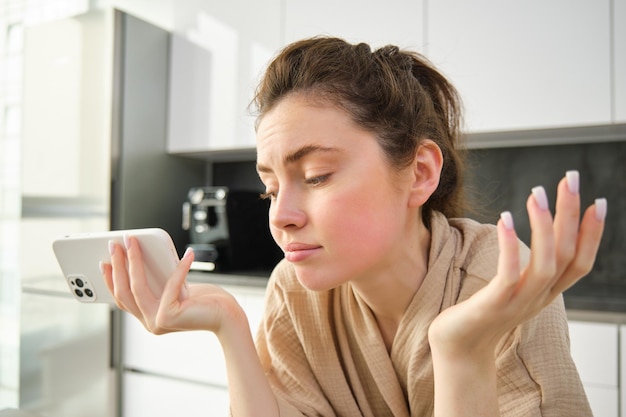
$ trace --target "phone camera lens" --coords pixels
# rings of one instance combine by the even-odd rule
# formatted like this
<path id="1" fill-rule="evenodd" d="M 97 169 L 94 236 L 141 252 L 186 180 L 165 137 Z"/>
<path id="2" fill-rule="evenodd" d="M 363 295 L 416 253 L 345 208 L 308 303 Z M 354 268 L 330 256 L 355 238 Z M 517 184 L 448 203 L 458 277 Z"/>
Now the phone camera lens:
<path id="1" fill-rule="evenodd" d="M 82 288 L 84 286 L 84 282 L 79 278 L 77 278 L 76 281 L 76 285 L 80 288 Z"/>
<path id="2" fill-rule="evenodd" d="M 77 296 L 79 297 L 83 297 L 83 295 L 84 295 L 82 291 L 78 289 L 74 289 L 76 290 L 74 291 Z"/>
<path id="3" fill-rule="evenodd" d="M 85 289 L 85 295 L 90 298 L 94 296 L 93 291 L 89 289 Z"/>

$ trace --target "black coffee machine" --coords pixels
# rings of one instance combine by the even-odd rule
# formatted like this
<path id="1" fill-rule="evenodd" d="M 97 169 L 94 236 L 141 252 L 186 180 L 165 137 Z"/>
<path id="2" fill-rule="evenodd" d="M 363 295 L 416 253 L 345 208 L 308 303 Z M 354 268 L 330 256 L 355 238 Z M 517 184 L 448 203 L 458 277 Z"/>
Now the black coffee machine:
<path id="1" fill-rule="evenodd" d="M 243 272 L 257 271 L 262 272 L 270 271 L 283 256 L 282 252 L 275 243 L 269 231 L 268 212 L 269 206 L 268 201 L 260 198 L 258 191 L 231 190 L 227 187 L 219 186 L 212 187 L 204 186 L 191 188 L 183 205 L 183 229 L 189 230 L 190 242 L 189 246 L 193 248 L 195 255 L 195 269 L 222 271 Z"/>

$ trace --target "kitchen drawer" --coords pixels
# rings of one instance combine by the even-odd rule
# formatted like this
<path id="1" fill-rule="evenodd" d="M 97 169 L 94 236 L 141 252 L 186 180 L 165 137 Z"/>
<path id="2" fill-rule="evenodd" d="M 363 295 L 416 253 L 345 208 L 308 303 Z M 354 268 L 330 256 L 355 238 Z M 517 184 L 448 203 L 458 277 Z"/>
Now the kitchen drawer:
<path id="1" fill-rule="evenodd" d="M 571 353 L 584 385 L 598 387 L 618 387 L 618 332 L 618 324 L 576 321 L 569 321 L 571 348 Z"/>
<path id="2" fill-rule="evenodd" d="M 123 330 L 124 368 L 200 382 L 226 386 L 226 371 L 221 347 L 213 333 L 200 331 L 171 333 L 157 336 L 149 332 L 132 316 L 124 314 Z"/>

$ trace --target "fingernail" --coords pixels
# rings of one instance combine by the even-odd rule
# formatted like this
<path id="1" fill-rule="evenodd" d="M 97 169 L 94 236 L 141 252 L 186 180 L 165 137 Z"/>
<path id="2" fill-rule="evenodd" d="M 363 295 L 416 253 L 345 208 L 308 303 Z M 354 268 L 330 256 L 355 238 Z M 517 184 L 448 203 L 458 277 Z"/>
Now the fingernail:
<path id="1" fill-rule="evenodd" d="M 128 249 L 129 251 L 131 245 L 130 240 L 128 235 L 124 234 L 123 239 L 124 245 L 127 251 Z"/>
<path id="2" fill-rule="evenodd" d="M 506 229 L 509 230 L 513 230 L 514 228 L 514 224 L 511 212 L 507 211 L 503 212 L 502 212 L 500 216 Z"/>
<path id="3" fill-rule="evenodd" d="M 566 178 L 569 191 L 573 194 L 578 194 L 579 192 L 579 172 L 575 170 L 571 170 L 566 172 Z"/>
<path id="4" fill-rule="evenodd" d="M 183 255 L 183 258 L 187 258 L 193 251 L 194 250 L 190 247 L 187 247 L 187 248 Z"/>
<path id="5" fill-rule="evenodd" d="M 532 193 L 539 207 L 543 210 L 548 210 L 549 207 L 548 202 L 547 196 L 545 190 L 542 186 L 537 186 L 533 188 L 532 189 Z"/>
<path id="6" fill-rule="evenodd" d="M 99 269 L 102 275 L 104 275 L 104 264 L 101 260 L 99 263 Z"/>
<path id="7" fill-rule="evenodd" d="M 595 200 L 595 214 L 596 218 L 598 221 L 602 221 L 606 218 L 607 210 L 607 202 L 606 198 L 600 198 Z"/>
<path id="8" fill-rule="evenodd" d="M 108 243 L 108 247 L 110 255 L 113 256 L 114 254 L 115 249 L 115 245 L 113 241 L 111 239 Z"/>

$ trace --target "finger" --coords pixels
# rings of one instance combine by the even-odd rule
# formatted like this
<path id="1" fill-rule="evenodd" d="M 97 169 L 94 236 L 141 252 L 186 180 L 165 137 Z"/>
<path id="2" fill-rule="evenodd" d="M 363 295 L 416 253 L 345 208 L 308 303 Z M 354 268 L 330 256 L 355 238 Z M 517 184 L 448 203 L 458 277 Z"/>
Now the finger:
<path id="1" fill-rule="evenodd" d="M 100 262 L 99 267 L 103 277 L 103 279 L 108 290 L 114 297 L 115 302 L 118 308 L 125 310 L 127 309 L 115 298 L 115 290 L 113 280 L 113 276 L 112 265 L 108 263 Z"/>
<path id="2" fill-rule="evenodd" d="M 556 276 L 561 276 L 575 256 L 577 246 L 580 216 L 579 175 L 577 171 L 568 171 L 565 177 L 560 182 L 558 186 L 554 227 L 556 255 L 557 269 Z"/>
<path id="3" fill-rule="evenodd" d="M 170 305 L 178 301 L 182 301 L 188 298 L 188 287 L 186 279 L 194 259 L 195 255 L 192 249 L 188 248 L 179 263 L 173 276 L 170 278 L 166 284 L 162 298 L 162 304 L 166 305 Z"/>
<path id="4" fill-rule="evenodd" d="M 168 280 L 166 284 L 155 320 L 155 331 L 159 333 L 164 331 L 181 330 L 177 324 L 177 320 L 181 307 L 181 303 L 188 299 L 188 290 L 186 278 L 194 258 L 194 254 L 191 248 L 188 248 L 179 263 L 174 273 Z"/>
<path id="5" fill-rule="evenodd" d="M 605 220 L 607 209 L 607 200 L 603 199 L 597 199 L 595 203 L 585 211 L 580 227 L 580 231 L 577 238 L 577 247 L 575 257 L 564 272 L 562 277 L 553 288 L 553 292 L 562 292 L 569 288 L 590 272 L 595 261 L 601 240 L 605 224 Z"/>
<path id="6" fill-rule="evenodd" d="M 555 240 L 552 217 L 549 209 L 547 196 L 543 187 L 539 186 L 532 189 L 532 193 L 527 202 L 527 207 L 531 230 L 531 254 L 529 263 L 525 271 L 526 280 L 525 285 L 529 290 L 534 291 L 547 288 L 552 285 L 556 275 L 556 265 Z"/>
<path id="7" fill-rule="evenodd" d="M 99 267 L 104 281 L 107 288 L 109 292 L 113 295 L 115 291 L 114 288 L 113 280 L 112 275 L 112 268 L 110 264 L 102 262 L 100 262 Z"/>
<path id="8" fill-rule="evenodd" d="M 499 253 L 496 279 L 500 290 L 500 300 L 507 303 L 513 295 L 520 281 L 520 271 L 519 242 L 514 227 L 513 219 L 511 213 L 507 211 L 502 213 L 497 225 Z"/>
<path id="9" fill-rule="evenodd" d="M 126 247 L 128 262 L 128 267 L 130 278 L 130 287 L 136 304 L 141 311 L 144 317 L 153 317 L 157 310 L 161 294 L 154 294 L 148 285 L 148 281 L 145 272 L 143 256 L 139 242 L 134 236 L 126 236 L 124 240 Z"/>
<path id="10" fill-rule="evenodd" d="M 111 279 L 113 290 L 113 294 L 118 307 L 131 313 L 136 316 L 140 316 L 140 312 L 134 300 L 130 286 L 129 277 L 127 267 L 127 261 L 125 252 L 121 246 L 113 241 L 109 241 L 109 250 L 111 258 Z"/>

